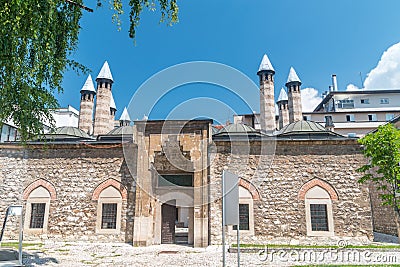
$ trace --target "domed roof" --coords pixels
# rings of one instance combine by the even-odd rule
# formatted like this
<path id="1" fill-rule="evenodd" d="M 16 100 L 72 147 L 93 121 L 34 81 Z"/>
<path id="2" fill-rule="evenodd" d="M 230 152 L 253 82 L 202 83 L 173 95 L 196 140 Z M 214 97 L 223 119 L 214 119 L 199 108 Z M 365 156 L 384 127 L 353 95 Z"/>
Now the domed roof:
<path id="1" fill-rule="evenodd" d="M 63 127 L 59 127 L 54 129 L 54 131 L 50 132 L 49 135 L 54 135 L 70 137 L 85 138 L 91 138 L 89 135 L 80 129 L 76 127 L 65 126 Z"/>
<path id="2" fill-rule="evenodd" d="M 122 126 L 115 128 L 108 133 L 107 135 L 133 135 L 133 126 Z"/>
<path id="3" fill-rule="evenodd" d="M 296 136 L 300 137 L 304 136 L 309 138 L 316 137 L 324 137 L 326 138 L 327 136 L 343 138 L 344 137 L 336 133 L 326 130 L 321 124 L 311 121 L 307 121 L 301 120 L 303 121 L 297 121 L 289 124 L 285 126 L 280 130 L 275 133 L 275 135 L 284 137 L 287 136 L 291 136 L 289 137 Z"/>
<path id="4" fill-rule="evenodd" d="M 236 124 L 230 124 L 221 129 L 217 134 L 226 133 L 243 134 L 259 132 L 255 129 L 247 125 L 239 123 L 234 123 Z"/>

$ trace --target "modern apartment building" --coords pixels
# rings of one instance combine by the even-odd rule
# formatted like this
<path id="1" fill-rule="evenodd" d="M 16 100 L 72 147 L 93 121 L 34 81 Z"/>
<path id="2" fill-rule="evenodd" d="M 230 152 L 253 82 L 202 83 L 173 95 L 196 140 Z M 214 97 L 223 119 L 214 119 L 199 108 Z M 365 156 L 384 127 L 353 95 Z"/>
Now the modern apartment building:
<path id="1" fill-rule="evenodd" d="M 303 112 L 303 119 L 317 122 L 329 129 L 335 132 L 346 136 L 355 137 L 361 137 L 386 122 L 391 120 L 400 114 L 400 90 L 396 89 L 386 90 L 382 89 L 380 90 L 368 90 L 346 91 L 332 91 L 328 93 L 317 107 L 311 112 Z"/>

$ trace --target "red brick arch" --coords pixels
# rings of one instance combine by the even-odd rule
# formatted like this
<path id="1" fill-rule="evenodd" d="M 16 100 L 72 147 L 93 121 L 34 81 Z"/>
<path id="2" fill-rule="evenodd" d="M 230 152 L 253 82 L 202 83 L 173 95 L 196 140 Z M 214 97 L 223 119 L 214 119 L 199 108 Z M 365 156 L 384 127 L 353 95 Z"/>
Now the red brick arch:
<path id="1" fill-rule="evenodd" d="M 260 200 L 260 195 L 256 187 L 250 182 L 242 178 L 240 178 L 239 181 L 239 186 L 241 186 L 249 191 L 252 196 L 253 200 Z"/>
<path id="2" fill-rule="evenodd" d="M 300 200 L 304 200 L 305 198 L 306 193 L 312 188 L 316 186 L 318 186 L 322 188 L 327 191 L 330 196 L 331 200 L 338 200 L 338 195 L 335 190 L 331 185 L 324 181 L 320 179 L 312 179 L 304 184 L 299 191 L 298 196 L 298 197 Z"/>
<path id="3" fill-rule="evenodd" d="M 102 191 L 110 186 L 112 186 L 118 190 L 121 193 L 122 199 L 127 199 L 127 189 L 118 181 L 114 179 L 109 179 L 105 181 L 104 181 L 97 186 L 93 193 L 92 200 L 98 200 L 100 195 Z"/>
<path id="4" fill-rule="evenodd" d="M 23 192 L 23 200 L 27 200 L 32 191 L 41 186 L 45 188 L 50 194 L 51 201 L 56 199 L 56 191 L 54 186 L 49 182 L 43 179 L 38 179 L 26 187 L 24 191 Z"/>

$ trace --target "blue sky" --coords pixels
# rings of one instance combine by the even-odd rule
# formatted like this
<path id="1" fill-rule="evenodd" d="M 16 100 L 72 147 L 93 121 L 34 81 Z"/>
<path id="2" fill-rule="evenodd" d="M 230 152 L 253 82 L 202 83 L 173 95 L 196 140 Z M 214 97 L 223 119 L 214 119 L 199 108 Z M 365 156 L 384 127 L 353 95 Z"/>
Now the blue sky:
<path id="1" fill-rule="evenodd" d="M 112 11 L 107 7 L 107 0 L 103 8 L 97 9 L 92 13 L 85 12 L 81 22 L 80 44 L 73 58 L 91 69 L 92 78 L 96 77 L 104 61 L 108 60 L 115 81 L 113 93 L 118 110 L 116 118 L 122 113 L 123 107 L 128 105 L 132 96 L 139 86 L 156 73 L 175 64 L 199 60 L 223 63 L 242 72 L 258 85 L 258 78 L 256 73 L 263 54 L 267 53 L 276 71 L 275 80 L 275 99 L 286 81 L 291 65 L 295 68 L 303 83 L 302 88 L 316 88 L 320 93 L 326 90 L 331 83 L 331 74 L 337 74 L 339 90 L 346 90 L 348 83 L 361 87 L 360 71 L 364 79 L 375 68 L 386 50 L 400 41 L 400 17 L 397 12 L 400 8 L 400 1 L 396 0 L 375 1 L 365 0 L 340 0 L 332 1 L 322 0 L 236 1 L 219 1 L 203 0 L 201 1 L 182 1 L 178 2 L 180 8 L 179 23 L 171 27 L 159 23 L 159 13 L 144 10 L 137 33 L 136 47 L 128 36 L 128 21 L 126 15 L 122 16 L 123 23 L 121 31 L 117 31 L 117 26 L 111 22 Z M 178 102 L 197 97 L 211 97 L 221 101 L 229 97 L 223 89 L 215 85 L 199 84 L 191 84 L 177 89 L 176 93 L 160 102 L 150 118 L 165 118 Z M 66 72 L 63 84 L 65 92 L 58 97 L 61 106 L 71 105 L 79 109 L 79 92 L 86 79 L 84 75 L 79 76 L 73 72 Z M 215 119 L 223 122 L 230 117 L 232 112 L 245 113 L 252 112 L 239 101 L 233 112 L 206 104 L 200 108 L 216 112 Z M 86 5 L 95 8 L 95 1 L 85 1 Z M 183 108 L 175 118 L 186 114 Z M 252 88 L 251 95 L 258 95 Z M 127 8 L 127 2 L 123 1 Z"/>

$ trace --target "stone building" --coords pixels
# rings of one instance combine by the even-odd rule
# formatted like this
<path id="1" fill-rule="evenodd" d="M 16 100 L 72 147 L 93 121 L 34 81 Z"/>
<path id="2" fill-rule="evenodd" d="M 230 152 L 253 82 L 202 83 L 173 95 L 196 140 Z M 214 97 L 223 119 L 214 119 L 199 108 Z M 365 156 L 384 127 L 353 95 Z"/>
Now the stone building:
<path id="1" fill-rule="evenodd" d="M 34 240 L 42 239 L 119 241 L 141 246 L 164 243 L 188 244 L 197 247 L 221 244 L 221 178 L 223 169 L 239 175 L 239 226 L 243 243 L 292 242 L 320 242 L 327 243 L 344 238 L 359 242 L 371 240 L 373 235 L 371 200 L 368 187 L 357 183 L 360 176 L 355 170 L 366 162 L 356 141 L 327 130 L 319 124 L 299 119 L 297 112 L 301 108 L 297 100 L 301 82 L 292 70 L 287 85 L 290 91 L 287 101 L 283 94 L 280 100 L 289 102 L 283 109 L 292 122 L 275 131 L 274 107 L 270 94 L 274 89 L 273 76 L 275 71 L 265 55 L 257 73 L 260 78 L 260 103 L 262 131 L 243 124 L 231 124 L 217 131 L 212 127 L 212 120 L 146 120 L 131 122 L 126 108 L 120 119 L 120 127 L 113 129 L 111 119 L 115 113 L 111 91 L 113 81 L 108 63 L 105 63 L 97 79 L 96 103 L 92 134 L 88 120 L 92 120 L 89 110 L 92 103 L 93 89 L 83 90 L 81 101 L 86 101 L 80 106 L 89 109 L 82 113 L 80 128 L 64 127 L 47 136 L 47 142 L 32 141 L 25 146 L 18 143 L 0 143 L 0 220 L 3 220 L 6 208 L 13 204 L 24 204 L 25 239 Z M 13 238 L 15 224 L 10 224 L 5 238 Z M 235 227 L 228 226 L 228 241 L 235 237 Z"/>

